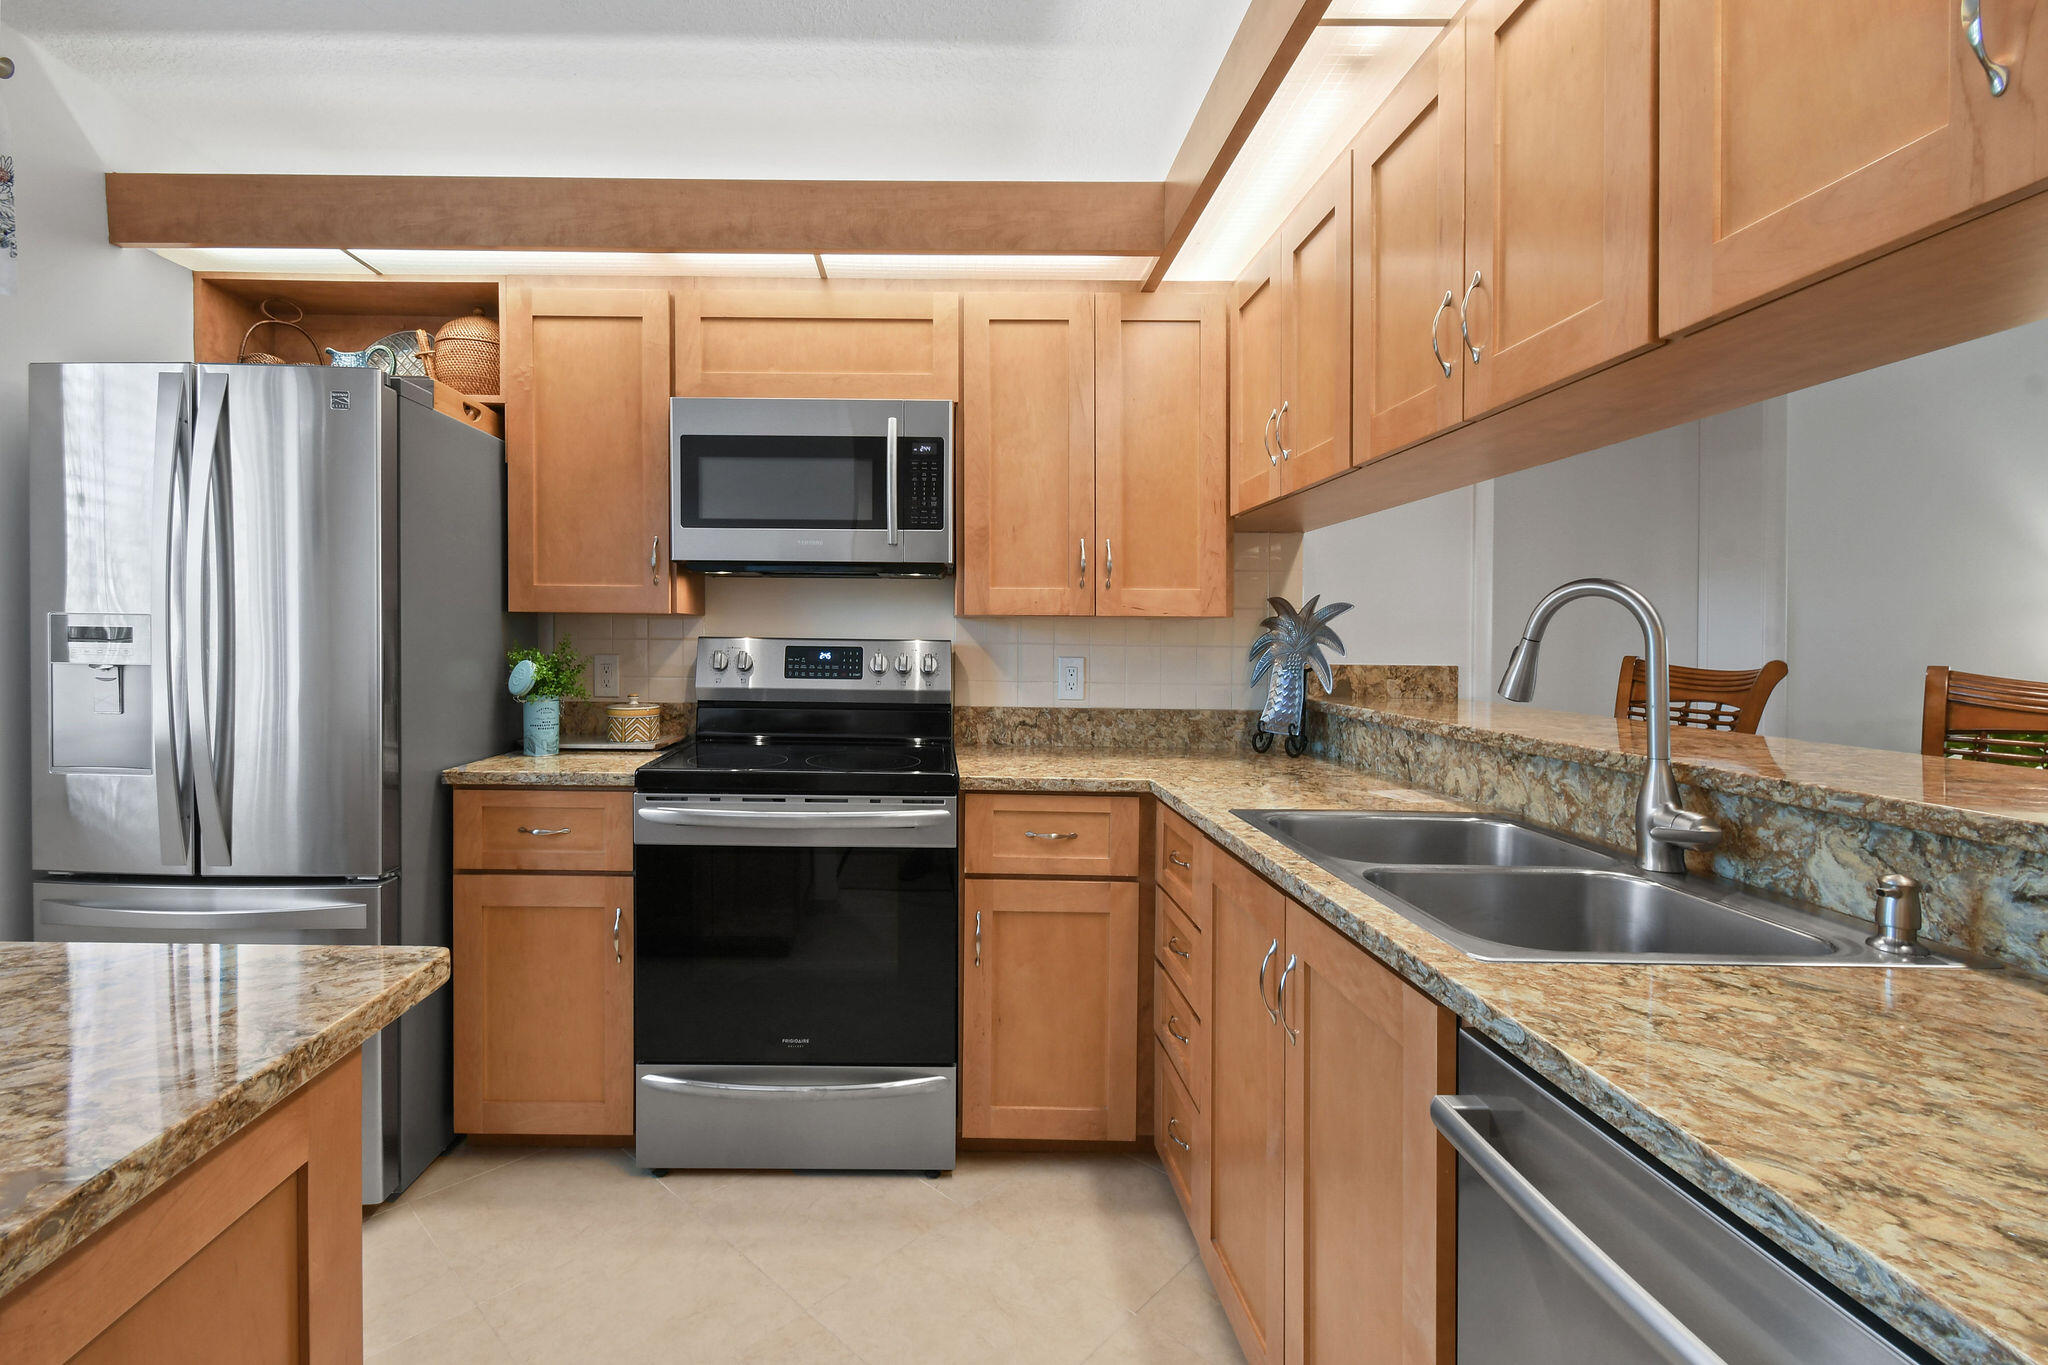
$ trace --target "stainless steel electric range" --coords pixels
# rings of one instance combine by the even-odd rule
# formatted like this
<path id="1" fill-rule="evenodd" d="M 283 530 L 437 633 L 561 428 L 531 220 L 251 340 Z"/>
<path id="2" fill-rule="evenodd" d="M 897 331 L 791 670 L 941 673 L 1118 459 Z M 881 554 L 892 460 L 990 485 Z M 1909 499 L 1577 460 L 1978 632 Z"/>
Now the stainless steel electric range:
<path id="1" fill-rule="evenodd" d="M 707 638 L 698 642 L 696 738 L 639 769 L 635 801 L 635 961 L 636 1157 L 641 1167 L 941 1170 L 954 1166 L 958 1038 L 958 773 L 952 743 L 950 644 L 946 641 Z"/>

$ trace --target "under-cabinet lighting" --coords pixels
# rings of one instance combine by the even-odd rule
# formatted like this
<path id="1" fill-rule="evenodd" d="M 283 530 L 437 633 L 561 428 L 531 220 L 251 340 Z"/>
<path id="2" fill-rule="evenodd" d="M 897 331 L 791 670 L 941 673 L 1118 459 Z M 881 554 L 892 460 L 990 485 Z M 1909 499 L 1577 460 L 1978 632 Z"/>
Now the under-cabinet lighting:
<path id="1" fill-rule="evenodd" d="M 390 275 L 510 275 L 597 274 L 778 277 L 817 277 L 816 261 L 807 253 L 693 253 L 429 250 L 398 250 L 359 248 L 352 252 L 378 273 Z"/>
<path id="2" fill-rule="evenodd" d="M 1447 0 L 1332 0 L 1323 17 L 1325 21 L 1421 21 L 1443 25 L 1456 15 L 1457 6 Z"/>
<path id="3" fill-rule="evenodd" d="M 1336 26 L 1317 28 L 1226 174 L 1167 274 L 1170 281 L 1233 280 L 1277 229 L 1284 216 L 1332 162 L 1437 34 L 1433 28 Z M 1392 12 L 1398 5 L 1382 2 L 1369 7 Z M 1421 12 L 1435 12 L 1440 5 L 1416 5 Z"/>
<path id="4" fill-rule="evenodd" d="M 372 270 L 339 249 L 307 248 L 224 247 L 220 248 L 154 248 L 156 254 L 177 265 L 196 272 L 220 272 L 286 275 L 336 275 L 371 276 Z"/>
<path id="5" fill-rule="evenodd" d="M 826 254 L 822 257 L 827 278 L 886 278 L 897 277 L 983 279 L 1044 278 L 1051 279 L 1142 280 L 1153 265 L 1153 257 L 1062 255 Z"/>

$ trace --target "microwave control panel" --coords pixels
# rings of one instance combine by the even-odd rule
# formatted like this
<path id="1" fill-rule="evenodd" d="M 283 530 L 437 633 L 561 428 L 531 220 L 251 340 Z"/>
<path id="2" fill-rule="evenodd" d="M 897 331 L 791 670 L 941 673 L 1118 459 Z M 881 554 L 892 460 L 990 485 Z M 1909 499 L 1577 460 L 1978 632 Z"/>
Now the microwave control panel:
<path id="1" fill-rule="evenodd" d="M 945 504 L 946 496 L 944 442 L 934 438 L 910 438 L 899 442 L 898 467 L 899 524 L 905 530 L 942 530 L 946 527 Z"/>

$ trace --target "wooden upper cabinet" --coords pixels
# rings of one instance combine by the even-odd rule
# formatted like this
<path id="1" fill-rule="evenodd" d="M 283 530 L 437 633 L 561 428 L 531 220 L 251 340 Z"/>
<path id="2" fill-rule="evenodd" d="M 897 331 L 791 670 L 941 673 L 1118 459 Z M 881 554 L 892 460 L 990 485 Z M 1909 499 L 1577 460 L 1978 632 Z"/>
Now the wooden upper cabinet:
<path id="1" fill-rule="evenodd" d="M 1352 227 L 1351 156 L 1348 148 L 1283 222 L 1280 234 L 1282 408 L 1275 427 L 1282 490 L 1290 492 L 1345 470 L 1351 464 L 1352 378 Z"/>
<path id="2" fill-rule="evenodd" d="M 1227 302 L 1231 323 L 1230 394 L 1231 445 L 1230 450 L 1231 511 L 1235 514 L 1264 503 L 1281 493 L 1278 448 L 1272 437 L 1281 400 L 1281 362 L 1282 312 L 1279 257 L 1280 244 L 1277 235 L 1260 251 L 1229 291 Z"/>
<path id="3" fill-rule="evenodd" d="M 1359 463 L 1416 443 L 1462 422 L 1465 354 L 1458 328 L 1457 298 L 1464 284 L 1465 92 L 1463 26 L 1452 24 L 1399 83 L 1353 144 L 1353 444 Z"/>
<path id="4" fill-rule="evenodd" d="M 934 399 L 958 401 L 960 394 L 960 301 L 958 295 L 870 289 L 813 290 L 692 290 L 677 292 L 675 394 L 682 396 Z"/>
<path id="5" fill-rule="evenodd" d="M 1668 335 L 1724 315 L 1918 235 L 2048 177 L 2048 99 L 2038 93 L 2048 52 L 2048 7 L 2026 0 L 1983 0 L 1982 19 L 1987 56 L 2010 66 L 2011 84 L 1998 97 L 1964 34 L 1957 5 L 1939 0 L 1690 0 L 1660 7 L 1660 329 Z"/>
<path id="6" fill-rule="evenodd" d="M 1095 523 L 1093 299 L 1087 294 L 968 294 L 962 301 L 963 394 L 959 419 L 961 511 L 958 582 L 958 608 L 965 615 L 1092 615 L 1100 555 L 1093 546 Z"/>
<path id="7" fill-rule="evenodd" d="M 1464 415 L 1474 417 L 1613 361 L 1650 343 L 1655 184 L 1655 7 L 1640 0 L 1475 0 L 1464 22 L 1467 71 L 1465 254 L 1460 292 L 1479 357 L 1464 372 Z"/>
<path id="8" fill-rule="evenodd" d="M 1208 1029 L 1211 1041 L 1209 1139 L 1209 1233 L 1202 1257 L 1241 1346 L 1252 1365 L 1278 1365 L 1283 1356 L 1285 1295 L 1285 1034 L 1270 1012 L 1284 966 L 1285 898 L 1236 859 L 1217 851 L 1211 854 L 1207 932 L 1213 961 Z"/>
<path id="9" fill-rule="evenodd" d="M 1371 1359 L 1393 1365 L 1449 1365 L 1453 1358 L 1455 1257 L 1455 1156 L 1434 1131 L 1428 1112 L 1432 1096 L 1455 1090 L 1455 1018 L 1306 909 L 1289 901 L 1286 910 L 1286 1024 L 1292 1031 L 1286 1051 L 1286 1361 L 1291 1365 L 1333 1365 L 1358 1359 L 1359 1343 L 1373 1343 Z"/>
<path id="10" fill-rule="evenodd" d="M 963 1136 L 1026 1139 L 1129 1141 L 1136 1137 L 1139 936 L 1138 885 L 1133 881 L 969 879 L 963 883 L 962 973 L 961 1128 Z"/>
<path id="11" fill-rule="evenodd" d="M 664 291 L 534 287 L 509 285 L 503 312 L 508 483 L 508 598 L 511 611 L 666 613 L 672 609 L 667 448 L 669 384 L 669 297 Z"/>
<path id="12" fill-rule="evenodd" d="M 1227 462 L 1225 311 L 1220 295 L 1101 294 L 1095 298 L 1096 531 L 1102 558 L 1093 607 L 1102 616 L 1221 616 L 1230 612 L 1230 561 L 1226 498 Z"/>

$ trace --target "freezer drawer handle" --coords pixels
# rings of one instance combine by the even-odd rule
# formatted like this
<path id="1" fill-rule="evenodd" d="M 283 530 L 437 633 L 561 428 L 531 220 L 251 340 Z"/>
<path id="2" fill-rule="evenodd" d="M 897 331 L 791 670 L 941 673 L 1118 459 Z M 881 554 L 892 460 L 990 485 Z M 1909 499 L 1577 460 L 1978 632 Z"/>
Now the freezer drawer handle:
<path id="1" fill-rule="evenodd" d="M 209 929 L 270 927 L 304 929 L 319 928 L 364 928 L 368 922 L 367 905 L 354 902 L 319 902 L 245 909 L 162 910 L 61 899 L 40 901 L 37 910 L 44 923 L 83 928 Z"/>
<path id="2" fill-rule="evenodd" d="M 1560 1255 L 1644 1338 L 1661 1359 L 1677 1365 L 1727 1365 L 1723 1358 L 1706 1345 L 1568 1218 L 1480 1132 L 1467 1115 L 1486 1115 L 1486 1102 L 1472 1096 L 1438 1095 L 1431 1100 L 1430 1118 L 1441 1135 L 1529 1227 Z"/>
<path id="3" fill-rule="evenodd" d="M 842 1084 L 784 1085 L 721 1082 L 648 1074 L 640 1077 L 641 1084 L 658 1090 L 723 1097 L 789 1099 L 838 1099 L 914 1093 L 947 1086 L 950 1078 L 943 1076 L 920 1076 L 883 1081 Z"/>

